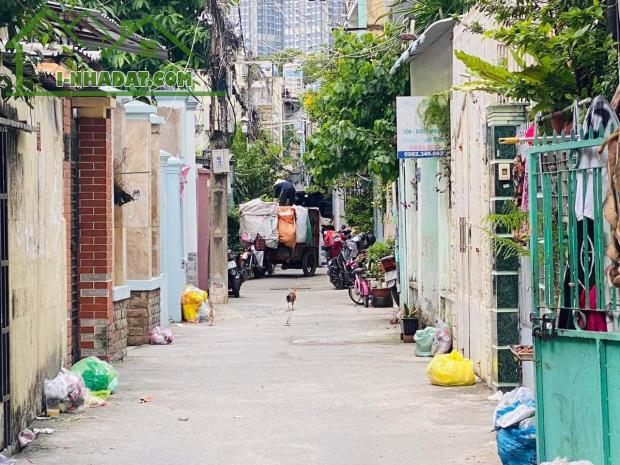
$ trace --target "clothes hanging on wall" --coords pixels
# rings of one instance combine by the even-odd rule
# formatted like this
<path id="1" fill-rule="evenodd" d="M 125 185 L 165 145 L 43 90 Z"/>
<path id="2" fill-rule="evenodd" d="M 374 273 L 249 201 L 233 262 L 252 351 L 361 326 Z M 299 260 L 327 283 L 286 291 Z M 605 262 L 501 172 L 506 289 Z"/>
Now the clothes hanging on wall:
<path id="1" fill-rule="evenodd" d="M 598 308 L 596 296 L 596 268 L 594 258 L 594 221 L 586 217 L 582 220 L 577 222 L 577 244 L 578 248 L 577 261 L 577 283 L 572 283 L 572 271 L 568 263 L 566 267 L 563 283 L 563 308 L 561 308 L 558 323 L 559 329 L 575 329 L 573 314 L 572 292 L 577 292 L 577 304 L 585 316 L 585 324 L 580 316 L 577 317 L 578 324 L 583 330 L 605 332 L 607 328 L 606 315 L 605 311 L 589 310 Z M 584 220 L 587 235 L 584 239 Z M 586 285 L 588 289 L 588 300 L 586 296 Z M 586 271 L 586 255 L 588 266 Z M 587 256 L 586 253 L 586 243 L 587 245 Z M 586 272 L 587 274 L 587 285 L 586 282 Z"/>
<path id="2" fill-rule="evenodd" d="M 579 221 L 585 217 L 594 219 L 594 192 L 592 168 L 606 168 L 608 160 L 608 149 L 599 150 L 593 147 L 581 150 L 581 157 L 576 178 L 576 188 L 575 211 L 576 216 Z M 608 136 L 620 126 L 620 122 L 606 99 L 600 96 L 595 98 L 587 111 L 582 127 L 584 136 L 587 140 L 591 129 L 594 138 Z M 608 190 L 608 176 L 606 170 L 602 170 L 602 198 L 606 199 Z M 586 184 L 584 194 L 584 183 Z"/>

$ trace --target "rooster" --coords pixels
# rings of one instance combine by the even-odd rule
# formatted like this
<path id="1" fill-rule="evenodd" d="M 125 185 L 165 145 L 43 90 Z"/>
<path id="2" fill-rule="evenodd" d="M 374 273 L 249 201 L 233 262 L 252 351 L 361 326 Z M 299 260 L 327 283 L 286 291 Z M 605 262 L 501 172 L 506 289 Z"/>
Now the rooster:
<path id="1" fill-rule="evenodd" d="M 290 323 L 291 312 L 294 311 L 294 304 L 296 300 L 296 293 L 297 289 L 293 288 L 292 288 L 290 292 L 288 293 L 286 297 L 287 305 L 287 312 L 289 312 L 285 325 L 289 327 Z"/>

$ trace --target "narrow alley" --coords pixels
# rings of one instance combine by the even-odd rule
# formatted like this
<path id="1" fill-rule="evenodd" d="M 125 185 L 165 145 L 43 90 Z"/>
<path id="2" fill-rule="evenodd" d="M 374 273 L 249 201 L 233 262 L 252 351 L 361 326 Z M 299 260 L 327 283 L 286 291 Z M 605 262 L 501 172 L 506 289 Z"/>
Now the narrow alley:
<path id="1" fill-rule="evenodd" d="M 172 325 L 177 340 L 169 346 L 143 346 L 130 350 L 125 361 L 118 364 L 120 389 L 106 407 L 90 409 L 80 415 L 63 415 L 59 420 L 35 421 L 35 427 L 57 429 L 52 435 L 42 435 L 18 457 L 18 464 L 132 465 L 136 464 L 285 465 L 397 465 L 498 464 L 491 418 L 495 403 L 488 401 L 489 392 L 484 384 L 463 388 L 442 388 L 430 385 L 424 372 L 429 359 L 416 359 L 412 344 L 401 344 L 397 328 L 388 324 L 391 309 L 354 307 L 345 291 L 335 291 L 322 270 L 314 278 L 301 278 L 298 271 L 278 272 L 273 277 L 248 281 L 241 288 L 241 297 L 216 310 L 214 327 L 203 324 Z M 285 326 L 286 295 L 291 287 L 298 288 L 298 301 L 289 327 Z M 141 404 L 141 397 L 151 401 Z"/>

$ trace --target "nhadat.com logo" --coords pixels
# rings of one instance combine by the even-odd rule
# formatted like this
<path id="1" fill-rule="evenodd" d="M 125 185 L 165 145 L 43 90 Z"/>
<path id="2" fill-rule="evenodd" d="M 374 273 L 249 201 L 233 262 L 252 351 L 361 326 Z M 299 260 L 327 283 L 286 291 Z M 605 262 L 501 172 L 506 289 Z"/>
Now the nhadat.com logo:
<path id="1" fill-rule="evenodd" d="M 146 26 L 168 40 L 172 46 L 190 58 L 192 53 L 186 45 L 149 15 L 137 20 L 127 20 L 116 23 L 109 20 L 96 10 L 58 6 L 54 9 L 46 5 L 7 43 L 5 49 L 15 54 L 15 87 L 4 95 L 20 97 L 45 96 L 128 96 L 135 97 L 147 95 L 154 96 L 220 96 L 226 93 L 209 91 L 195 88 L 194 71 L 180 65 L 176 65 L 168 60 L 168 51 L 155 41 L 140 36 L 139 34 Z M 162 70 L 152 72 L 148 71 L 98 70 L 86 69 L 70 70 L 65 67 L 59 67 L 54 74 L 55 89 L 32 88 L 24 85 L 24 69 L 31 65 L 30 57 L 25 56 L 23 44 L 30 43 L 42 24 L 51 24 L 57 35 L 62 36 L 63 42 L 70 43 L 74 49 L 85 51 L 104 50 L 107 54 L 122 51 L 142 57 L 161 60 Z M 75 31 L 83 29 L 97 30 L 97 39 L 93 41 L 92 37 L 86 42 Z M 131 41 L 131 46 L 123 46 Z"/>

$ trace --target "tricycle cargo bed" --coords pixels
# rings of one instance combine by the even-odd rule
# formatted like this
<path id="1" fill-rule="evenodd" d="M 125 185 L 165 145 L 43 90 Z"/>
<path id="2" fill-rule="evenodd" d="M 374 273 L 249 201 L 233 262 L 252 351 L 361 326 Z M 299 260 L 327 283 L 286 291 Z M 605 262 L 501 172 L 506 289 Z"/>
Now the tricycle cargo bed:
<path id="1" fill-rule="evenodd" d="M 314 276 L 318 261 L 320 237 L 320 214 L 318 208 L 308 208 L 308 215 L 312 231 L 312 242 L 299 243 L 293 248 L 280 244 L 276 249 L 267 249 L 267 259 L 270 265 L 281 264 L 284 269 L 291 268 L 302 269 L 305 276 Z"/>

